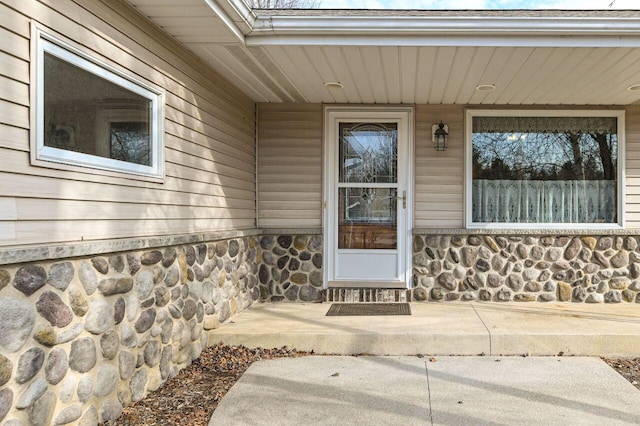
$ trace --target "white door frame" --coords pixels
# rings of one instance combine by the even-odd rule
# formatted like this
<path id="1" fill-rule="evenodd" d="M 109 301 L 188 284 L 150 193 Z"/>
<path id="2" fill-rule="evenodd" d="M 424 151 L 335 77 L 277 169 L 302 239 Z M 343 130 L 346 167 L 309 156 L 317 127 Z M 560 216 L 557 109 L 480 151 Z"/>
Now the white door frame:
<path id="1" fill-rule="evenodd" d="M 404 212 L 404 221 L 398 219 L 398 233 L 404 233 L 404 244 L 398 248 L 400 279 L 404 283 L 406 288 L 411 288 L 412 268 L 413 189 L 414 163 L 413 159 L 414 141 L 414 108 L 410 106 L 359 106 L 355 107 L 343 106 L 324 106 L 324 134 L 323 138 L 324 170 L 323 176 L 324 200 L 323 228 L 324 238 L 324 287 L 328 288 L 328 282 L 335 279 L 337 232 L 337 220 L 335 200 L 337 200 L 337 148 L 336 139 L 338 123 L 346 121 L 355 122 L 365 121 L 378 122 L 398 122 L 398 143 L 404 143 L 399 139 L 404 137 L 405 151 L 403 158 L 398 158 L 398 168 L 403 167 L 406 181 L 402 185 L 406 190 L 406 209 L 398 209 L 398 212 Z M 350 286 L 346 283 L 345 287 Z"/>

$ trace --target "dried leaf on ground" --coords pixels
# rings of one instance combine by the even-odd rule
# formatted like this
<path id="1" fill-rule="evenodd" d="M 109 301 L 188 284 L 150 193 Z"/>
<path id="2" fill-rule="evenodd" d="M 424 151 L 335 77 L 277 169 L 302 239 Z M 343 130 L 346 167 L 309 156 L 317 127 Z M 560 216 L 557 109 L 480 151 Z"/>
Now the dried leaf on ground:
<path id="1" fill-rule="evenodd" d="M 251 348 L 218 344 L 207 349 L 189 366 L 180 371 L 176 377 L 170 379 L 158 389 L 139 401 L 125 408 L 122 415 L 114 422 L 110 422 L 109 426 L 143 425 L 147 426 L 192 425 L 206 425 L 220 400 L 253 362 L 260 360 L 311 355 L 313 353 L 298 351 L 286 347 L 275 349 Z"/>
<path id="2" fill-rule="evenodd" d="M 200 357 L 189 366 L 179 372 L 177 376 L 168 380 L 164 385 L 141 400 L 125 408 L 123 413 L 115 422 L 111 422 L 109 426 L 136 426 L 193 425 L 200 426 L 207 425 L 210 417 L 221 399 L 252 363 L 259 360 L 312 355 L 314 353 L 298 351 L 284 347 L 277 349 L 250 348 L 219 344 L 203 351 Z M 640 358 L 601 358 L 638 389 L 640 389 Z M 432 357 L 428 360 L 433 362 L 437 360 Z"/>
<path id="3" fill-rule="evenodd" d="M 605 358 L 601 358 L 611 367 L 614 369 L 628 381 L 633 385 L 640 390 L 640 358 Z"/>

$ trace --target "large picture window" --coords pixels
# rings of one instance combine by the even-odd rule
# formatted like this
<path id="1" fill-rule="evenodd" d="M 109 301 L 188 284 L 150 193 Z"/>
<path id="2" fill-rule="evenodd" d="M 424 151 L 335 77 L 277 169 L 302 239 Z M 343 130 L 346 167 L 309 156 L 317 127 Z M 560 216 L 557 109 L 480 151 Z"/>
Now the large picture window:
<path id="1" fill-rule="evenodd" d="M 472 227 L 607 227 L 621 225 L 620 175 L 623 111 L 467 111 L 468 140 L 467 161 L 468 166 L 467 189 L 467 224 Z"/>
<path id="2" fill-rule="evenodd" d="M 98 61 L 75 48 L 38 31 L 37 37 L 36 78 L 36 128 L 33 154 L 32 158 L 36 164 L 49 167 L 79 166 L 156 178 L 162 178 L 162 95 L 160 91 L 130 76 L 125 75 Z"/>

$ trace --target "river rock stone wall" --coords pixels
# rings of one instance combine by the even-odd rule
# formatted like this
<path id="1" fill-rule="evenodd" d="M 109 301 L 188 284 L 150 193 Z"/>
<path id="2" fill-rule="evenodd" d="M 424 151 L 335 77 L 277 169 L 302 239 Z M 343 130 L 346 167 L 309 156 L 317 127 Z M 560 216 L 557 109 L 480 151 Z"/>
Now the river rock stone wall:
<path id="1" fill-rule="evenodd" d="M 95 424 L 117 418 L 126 404 L 138 400 L 193 361 L 207 345 L 207 332 L 257 301 L 322 301 L 323 276 L 322 236 L 318 235 L 264 235 L 91 257 L 0 266 L 0 421 L 7 425 Z M 640 245 L 637 236 L 563 236 L 475 235 L 418 235 L 413 238 L 413 301 L 463 300 L 613 303 L 640 302 Z"/>
<path id="2" fill-rule="evenodd" d="M 446 300 L 516 301 L 609 303 L 640 302 L 640 250 L 637 236 L 521 236 L 467 235 L 427 235 L 413 237 L 413 299 L 417 301 L 431 300 L 435 301 Z"/>
<path id="3" fill-rule="evenodd" d="M 323 274 L 322 269 L 323 264 L 322 237 L 318 235 L 267 235 L 260 238 L 261 257 L 258 275 L 261 300 L 273 302 L 288 301 L 322 301 Z"/>
<path id="4" fill-rule="evenodd" d="M 143 397 L 196 358 L 207 345 L 207 331 L 215 328 L 234 314 L 248 307 L 261 296 L 257 280 L 259 241 L 256 236 L 201 244 L 67 260 L 0 267 L 0 422 L 6 425 L 59 425 L 73 423 L 92 425 L 118 418 L 124 406 Z"/>

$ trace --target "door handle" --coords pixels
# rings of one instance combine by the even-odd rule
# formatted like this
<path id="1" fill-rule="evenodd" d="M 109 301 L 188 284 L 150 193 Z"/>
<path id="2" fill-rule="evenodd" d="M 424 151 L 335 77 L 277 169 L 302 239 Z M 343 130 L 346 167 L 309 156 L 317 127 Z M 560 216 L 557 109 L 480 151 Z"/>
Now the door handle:
<path id="1" fill-rule="evenodd" d="M 408 208 L 407 207 L 406 191 L 403 191 L 402 194 L 403 194 L 402 197 L 400 197 L 396 196 L 395 199 L 398 200 L 402 200 L 403 204 L 402 204 L 404 209 Z"/>

